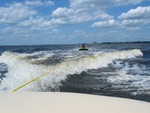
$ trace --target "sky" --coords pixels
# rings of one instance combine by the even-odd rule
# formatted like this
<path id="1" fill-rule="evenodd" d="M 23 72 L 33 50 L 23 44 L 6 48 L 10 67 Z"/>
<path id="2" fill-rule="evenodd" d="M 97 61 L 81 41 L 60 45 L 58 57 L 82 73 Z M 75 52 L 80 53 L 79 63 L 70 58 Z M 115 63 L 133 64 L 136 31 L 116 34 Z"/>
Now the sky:
<path id="1" fill-rule="evenodd" d="M 120 42 L 143 41 L 150 41 L 150 0 L 1 0 L 0 3 L 0 45 L 31 45 L 54 44 L 69 44 L 88 43 L 99 42 L 97 43 L 106 42 Z"/>

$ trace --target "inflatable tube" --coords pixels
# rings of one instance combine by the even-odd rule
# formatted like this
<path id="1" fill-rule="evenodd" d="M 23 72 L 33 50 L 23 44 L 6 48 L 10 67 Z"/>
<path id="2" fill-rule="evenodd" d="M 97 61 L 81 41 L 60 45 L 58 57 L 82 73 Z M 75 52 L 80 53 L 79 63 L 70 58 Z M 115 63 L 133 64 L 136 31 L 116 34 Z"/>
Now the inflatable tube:
<path id="1" fill-rule="evenodd" d="M 3 113 L 150 113 L 150 103 L 146 102 L 128 99 L 125 99 L 113 97 L 100 96 L 83 94 L 69 93 L 62 93 L 38 92 L 17 92 L 15 93 L 0 93 L 0 112 Z"/>
<path id="2" fill-rule="evenodd" d="M 83 49 L 81 48 L 78 50 L 82 51 L 89 50 L 87 49 Z"/>

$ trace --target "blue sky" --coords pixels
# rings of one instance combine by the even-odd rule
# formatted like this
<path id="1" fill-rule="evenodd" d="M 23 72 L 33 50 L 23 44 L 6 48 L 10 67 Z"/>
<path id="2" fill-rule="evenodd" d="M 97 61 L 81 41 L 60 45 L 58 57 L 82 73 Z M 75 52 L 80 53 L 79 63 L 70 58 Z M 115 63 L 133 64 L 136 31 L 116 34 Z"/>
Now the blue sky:
<path id="1" fill-rule="evenodd" d="M 113 42 L 136 41 L 150 41 L 150 0 L 4 0 L 0 2 L 0 45 L 27 45 L 50 44 L 72 44 L 81 43 L 104 42 Z"/>

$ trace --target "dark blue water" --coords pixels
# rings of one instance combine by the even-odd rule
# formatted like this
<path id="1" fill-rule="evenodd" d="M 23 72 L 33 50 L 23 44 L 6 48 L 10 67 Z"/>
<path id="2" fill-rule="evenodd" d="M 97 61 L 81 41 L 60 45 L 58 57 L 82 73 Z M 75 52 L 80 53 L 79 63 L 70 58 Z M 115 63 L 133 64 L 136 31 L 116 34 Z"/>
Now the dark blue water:
<path id="1" fill-rule="evenodd" d="M 113 44 L 89 44 L 85 45 L 90 49 L 87 51 L 79 51 L 80 45 L 50 45 L 28 46 L 0 46 L 0 80 L 1 84 L 0 87 L 0 91 L 11 91 L 29 81 L 45 73 L 47 73 L 45 76 L 22 88 L 17 91 L 29 91 L 50 92 L 48 91 L 73 92 L 84 93 L 98 95 L 103 95 L 119 97 L 129 98 L 146 101 L 150 102 L 150 43 L 115 43 Z M 50 72 L 50 70 L 54 70 Z"/>

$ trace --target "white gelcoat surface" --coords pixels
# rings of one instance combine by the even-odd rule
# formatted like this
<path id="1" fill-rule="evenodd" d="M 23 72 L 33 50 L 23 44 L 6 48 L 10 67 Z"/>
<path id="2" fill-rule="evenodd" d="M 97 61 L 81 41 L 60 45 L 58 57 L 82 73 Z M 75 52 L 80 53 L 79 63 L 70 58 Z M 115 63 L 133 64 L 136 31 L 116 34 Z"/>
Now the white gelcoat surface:
<path id="1" fill-rule="evenodd" d="M 140 101 L 129 99 L 118 98 L 114 97 L 100 96 L 72 93 L 57 93 L 45 92 L 47 93 L 39 92 L 17 92 L 15 93 L 0 93 L 0 112 L 3 113 L 150 113 L 150 103 L 142 101 Z"/>

